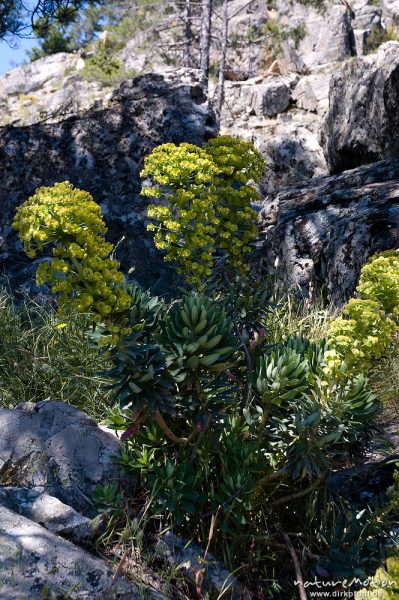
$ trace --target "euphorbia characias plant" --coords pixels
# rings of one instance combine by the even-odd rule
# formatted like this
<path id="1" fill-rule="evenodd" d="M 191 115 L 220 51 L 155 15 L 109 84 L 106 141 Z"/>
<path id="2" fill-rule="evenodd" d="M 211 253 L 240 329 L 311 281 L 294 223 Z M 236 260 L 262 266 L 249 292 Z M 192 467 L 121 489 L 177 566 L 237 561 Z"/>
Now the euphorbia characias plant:
<path id="1" fill-rule="evenodd" d="M 127 312 L 131 304 L 131 298 L 124 287 L 125 278 L 119 268 L 119 263 L 109 256 L 114 247 L 104 239 L 107 229 L 103 220 L 100 207 L 88 192 L 76 188 L 69 182 L 57 183 L 52 187 L 42 187 L 19 207 L 12 226 L 18 230 L 28 256 L 34 257 L 48 247 L 53 257 L 50 261 L 42 262 L 37 271 L 36 278 L 39 285 L 47 283 L 53 292 L 57 293 L 60 310 L 68 303 L 80 312 L 92 312 L 94 321 L 104 323 L 111 335 L 105 340 L 116 343 L 120 336 L 130 332 L 127 316 Z"/>
<path id="2" fill-rule="evenodd" d="M 149 205 L 148 215 L 153 221 L 147 229 L 155 231 L 154 241 L 157 248 L 165 251 L 165 260 L 176 262 L 178 273 L 183 274 L 194 287 L 201 290 L 207 278 L 211 275 L 215 260 L 222 260 L 225 268 L 231 267 L 235 270 L 246 271 L 244 256 L 250 251 L 250 243 L 257 237 L 256 212 L 250 205 L 258 196 L 254 183 L 259 181 L 264 171 L 264 161 L 252 143 L 228 136 L 221 136 L 211 140 L 202 148 L 186 143 L 178 145 L 170 143 L 159 146 L 147 157 L 141 175 L 151 181 L 142 189 L 142 194 L 160 200 L 159 204 Z"/>

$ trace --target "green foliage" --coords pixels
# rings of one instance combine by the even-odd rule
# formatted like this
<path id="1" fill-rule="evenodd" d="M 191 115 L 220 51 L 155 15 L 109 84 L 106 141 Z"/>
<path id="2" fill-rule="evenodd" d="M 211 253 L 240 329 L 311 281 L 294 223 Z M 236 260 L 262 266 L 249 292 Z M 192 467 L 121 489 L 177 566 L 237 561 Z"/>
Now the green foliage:
<path id="1" fill-rule="evenodd" d="M 87 79 L 89 81 L 98 81 L 109 85 L 117 83 L 129 77 L 130 74 L 126 71 L 121 60 L 116 56 L 115 51 L 111 43 L 107 41 L 103 43 L 99 43 L 96 48 L 94 56 L 86 59 L 84 67 L 81 73 L 83 78 Z"/>
<path id="2" fill-rule="evenodd" d="M 26 52 L 30 60 L 33 61 L 48 55 L 54 54 L 60 52 L 70 52 L 73 48 L 71 36 L 65 31 L 64 27 L 63 27 L 54 23 L 49 26 L 45 34 L 45 37 L 41 39 L 38 47 L 34 47 Z"/>
<path id="3" fill-rule="evenodd" d="M 310 304 L 305 301 L 299 301 L 291 296 L 283 297 L 278 296 L 275 298 L 271 297 L 271 302 L 265 315 L 263 321 L 264 326 L 267 332 L 268 339 L 273 343 L 289 339 L 296 336 L 301 336 L 315 342 L 320 342 L 327 337 L 329 328 L 331 321 L 338 316 L 338 310 L 334 307 L 330 305 L 325 306 L 319 301 Z"/>
<path id="4" fill-rule="evenodd" d="M 173 303 L 166 315 L 162 328 L 161 344 L 165 350 L 168 365 L 172 371 L 174 378 L 180 382 L 193 386 L 204 369 L 217 373 L 226 370 L 236 347 L 236 342 L 231 333 L 232 325 L 227 320 L 223 310 L 208 299 L 194 294 L 190 294 L 184 297 L 183 301 Z"/>
<path id="5" fill-rule="evenodd" d="M 292 40 L 296 49 L 299 45 L 300 41 L 306 37 L 306 27 L 304 22 L 294 27 L 289 27 L 273 19 L 268 19 L 265 25 L 262 26 L 261 31 L 262 40 L 275 60 L 277 58 L 283 53 L 284 43 L 288 40 Z M 254 33 L 250 31 L 250 40 Z"/>
<path id="6" fill-rule="evenodd" d="M 91 318 L 73 311 L 63 315 L 67 322 L 60 323 L 54 309 L 48 305 L 40 305 L 27 298 L 17 304 L 7 293 L 0 293 L 0 329 L 1 333 L 0 356 L 0 406 L 5 407 L 12 407 L 23 402 L 36 402 L 47 399 L 63 401 L 74 405 L 99 420 L 104 418 L 110 402 L 109 380 L 99 375 L 100 370 L 104 371 L 110 365 L 99 356 L 98 351 L 91 343 L 85 333 L 91 322 Z"/>
<path id="7" fill-rule="evenodd" d="M 391 548 L 390 555 L 385 562 L 384 567 L 376 568 L 380 564 L 374 564 L 367 572 L 367 580 L 371 583 L 368 587 L 360 590 L 355 596 L 355 600 L 361 600 L 362 597 L 366 597 L 372 600 L 397 600 L 399 597 L 399 554 L 397 546 Z M 384 509 L 385 513 L 392 512 L 396 517 L 399 506 L 399 470 L 394 471 L 394 484 L 387 490 L 390 502 L 389 509 Z M 391 517 L 391 521 L 390 525 L 396 527 L 397 519 Z"/>
<path id="8" fill-rule="evenodd" d="M 337 456 L 346 452 L 365 435 L 378 406 L 362 377 L 343 383 L 331 380 L 325 372 L 325 347 L 299 339 L 281 345 L 273 351 L 258 350 L 262 353 L 256 364 L 253 375 L 255 383 L 249 406 L 241 410 L 242 382 L 230 387 L 226 403 L 223 388 L 214 387 L 212 403 L 207 389 L 202 407 L 193 401 L 195 384 L 186 387 L 187 381 L 193 381 L 193 373 L 185 373 L 181 382 L 181 369 L 175 370 L 173 360 L 165 370 L 173 385 L 174 411 L 157 409 L 165 414 L 160 417 L 150 409 L 144 421 L 129 411 L 113 412 L 113 427 L 131 432 L 118 462 L 131 473 L 139 474 L 142 488 L 151 500 L 151 514 L 165 526 L 172 524 L 206 542 L 213 515 L 217 515 L 218 527 L 213 544 L 214 551 L 230 557 L 228 566 L 232 568 L 246 561 L 253 535 L 264 553 L 270 551 L 269 543 L 280 535 L 284 519 L 288 519 L 286 504 L 294 512 L 311 500 L 323 483 Z M 182 335 L 183 328 L 194 331 L 189 312 L 182 318 L 183 302 L 171 304 L 179 318 L 168 325 L 168 344 L 176 348 L 186 345 L 188 330 Z M 226 372 L 236 382 L 242 371 L 243 358 L 239 354 Z M 329 549 L 320 537 L 313 551 L 328 553 Z M 202 372 L 201 381 L 212 376 L 217 383 L 219 374 Z M 231 336 L 231 324 L 225 323 L 219 330 Z M 189 304 L 196 308 L 195 296 Z"/>
<path id="9" fill-rule="evenodd" d="M 119 333 L 130 333 L 130 328 L 125 328 L 126 322 L 125 315 L 131 305 L 130 297 L 122 285 L 125 278 L 120 271 L 118 262 L 109 257 L 113 247 L 104 240 L 106 229 L 99 206 L 88 193 L 75 188 L 68 182 L 56 184 L 52 187 L 39 188 L 36 193 L 19 207 L 12 226 L 18 230 L 28 256 L 34 257 L 48 245 L 52 248 L 53 260 L 41 263 L 37 271 L 37 281 L 39 285 L 49 283 L 52 291 L 59 294 L 59 303 L 61 307 L 69 304 L 82 313 L 93 312 L 95 322 L 106 322 L 110 331 L 110 341 L 117 341 Z"/>
<path id="10" fill-rule="evenodd" d="M 372 366 L 374 362 L 387 354 L 395 339 L 398 329 L 399 273 L 399 253 L 395 251 L 389 251 L 372 256 L 362 269 L 359 284 L 356 290 L 358 297 L 351 299 L 343 309 L 343 316 L 338 318 L 331 323 L 328 337 L 335 354 L 331 356 L 331 366 L 339 372 L 353 372 L 360 371 L 365 372 Z"/>
<path id="11" fill-rule="evenodd" d="M 93 494 L 92 499 L 99 513 L 107 511 L 105 510 L 110 510 L 114 511 L 120 509 L 123 505 L 123 498 L 122 494 L 118 490 L 117 484 L 99 484 L 96 488 Z"/>
<path id="12" fill-rule="evenodd" d="M 215 259 L 222 260 L 225 268 L 244 269 L 243 257 L 250 251 L 249 244 L 256 237 L 256 213 L 249 204 L 257 198 L 257 194 L 250 181 L 259 181 L 264 169 L 264 163 L 259 153 L 250 143 L 227 136 L 222 136 L 211 141 L 202 149 L 190 144 L 165 144 L 157 148 L 146 158 L 142 176 L 151 179 L 152 183 L 143 187 L 142 194 L 153 198 L 162 199 L 162 205 L 149 205 L 148 214 L 155 222 L 149 225 L 149 229 L 155 231 L 155 246 L 165 251 L 165 259 L 177 263 L 179 273 L 184 274 L 189 282 L 202 289 L 206 278 L 210 276 Z"/>
<path id="13" fill-rule="evenodd" d="M 367 53 L 373 53 L 377 51 L 380 45 L 389 41 L 399 41 L 399 30 L 397 26 L 388 26 L 385 28 L 374 26 L 370 34 L 367 39 Z"/>
<path id="14" fill-rule="evenodd" d="M 10 39 L 14 36 L 26 35 L 26 23 L 30 21 L 33 22 L 33 28 L 34 32 L 45 34 L 53 24 L 65 25 L 76 19 L 78 14 L 85 6 L 97 4 L 97 0 L 37 0 L 31 3 L 25 4 L 16 0 L 7 0 L 1 3 L 0 10 L 0 38 Z"/>
<path id="15" fill-rule="evenodd" d="M 396 347 L 392 352 L 376 365 L 373 370 L 371 376 L 371 386 L 374 392 L 386 409 L 386 413 L 396 419 L 399 415 L 398 391 L 399 373 L 399 355 L 398 350 Z"/>
<path id="16" fill-rule="evenodd" d="M 281 347 L 268 355 L 264 355 L 259 358 L 256 371 L 256 388 L 267 410 L 273 405 L 280 406 L 284 401 L 298 399 L 307 388 L 308 371 L 306 363 L 301 355 L 293 349 L 288 349 Z"/>

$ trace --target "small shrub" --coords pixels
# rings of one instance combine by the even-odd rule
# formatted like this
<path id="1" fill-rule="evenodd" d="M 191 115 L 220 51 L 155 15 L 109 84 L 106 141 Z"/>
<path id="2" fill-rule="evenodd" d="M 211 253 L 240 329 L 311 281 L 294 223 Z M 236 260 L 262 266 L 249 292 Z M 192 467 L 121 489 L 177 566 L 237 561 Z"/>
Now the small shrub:
<path id="1" fill-rule="evenodd" d="M 376 52 L 381 45 L 389 41 L 399 41 L 399 30 L 397 26 L 389 26 L 383 29 L 382 27 L 374 26 L 370 34 L 367 39 L 367 53 L 372 53 Z"/>
<path id="2" fill-rule="evenodd" d="M 82 77 L 90 81 L 96 81 L 111 85 L 119 82 L 129 77 L 129 75 L 125 69 L 121 61 L 116 55 L 112 47 L 105 43 L 99 45 L 96 49 L 94 56 L 86 59 L 84 67 L 81 72 Z"/>
<path id="3" fill-rule="evenodd" d="M 345 313 L 352 319 L 335 320 L 329 329 L 330 345 L 323 338 L 329 316 L 316 311 L 309 324 L 296 308 L 288 318 L 299 324 L 312 340 L 279 330 L 270 315 L 269 294 L 245 260 L 256 232 L 255 214 L 250 205 L 257 195 L 252 182 L 260 178 L 264 164 L 252 145 L 226 136 L 209 142 L 203 149 L 188 144 L 160 146 L 147 158 L 142 175 L 151 179 L 144 193 L 163 202 L 150 207 L 157 246 L 165 251 L 165 258 L 176 262 L 192 287 L 168 303 L 125 283 L 116 263 L 109 258 L 112 247 L 104 241 L 105 228 L 99 208 L 90 196 L 66 183 L 41 189 L 19 209 L 15 222 L 30 256 L 50 243 L 55 260 L 39 268 L 39 281 L 49 281 L 61 302 L 92 313 L 97 341 L 108 343 L 109 374 L 119 406 L 110 415 L 111 426 L 123 432 L 124 447 L 116 460 L 139 481 L 140 498 L 146 508 L 147 530 L 173 527 L 209 546 L 233 570 L 240 567 L 264 581 L 273 574 L 274 562 L 286 550 L 280 546 L 288 531 L 310 568 L 315 555 L 328 566 L 331 575 L 349 559 L 349 576 L 359 573 L 380 554 L 385 530 L 382 526 L 373 549 L 369 543 L 371 533 L 376 533 L 377 512 L 369 508 L 370 524 L 355 527 L 361 516 L 332 500 L 326 482 L 338 459 L 349 458 L 354 448 L 366 440 L 379 405 L 359 368 L 359 355 L 352 351 L 360 345 L 343 343 L 349 322 L 351 341 L 368 339 L 370 328 L 380 327 L 380 344 L 389 346 L 396 323 L 396 253 L 384 254 L 363 271 L 359 291 L 363 297 L 349 303 Z M 382 350 L 366 344 L 368 361 Z M 379 268 L 392 271 L 385 282 L 375 274 Z M 330 366 L 337 360 L 348 365 L 345 373 Z M 104 505 L 115 493 L 102 491 L 99 496 Z M 337 532 L 346 539 L 340 559 Z M 268 339 L 265 327 L 270 322 L 275 336 Z"/>

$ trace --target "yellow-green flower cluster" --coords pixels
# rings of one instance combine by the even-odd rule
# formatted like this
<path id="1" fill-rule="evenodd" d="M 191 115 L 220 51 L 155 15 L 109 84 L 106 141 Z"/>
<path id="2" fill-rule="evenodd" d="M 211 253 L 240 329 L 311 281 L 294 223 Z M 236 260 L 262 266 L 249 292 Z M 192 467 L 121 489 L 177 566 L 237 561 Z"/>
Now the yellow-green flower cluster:
<path id="1" fill-rule="evenodd" d="M 249 245 L 257 236 L 257 212 L 251 208 L 251 204 L 258 199 L 258 194 L 253 184 L 259 182 L 265 170 L 264 160 L 259 152 L 250 142 L 229 136 L 221 136 L 208 142 L 205 149 L 220 169 L 220 173 L 213 187 L 213 192 L 217 198 L 215 207 L 220 223 L 218 230 L 217 244 L 228 255 L 230 265 L 240 270 L 245 264 L 242 258 L 251 250 Z"/>
<path id="2" fill-rule="evenodd" d="M 141 194 L 155 198 L 161 198 L 162 204 L 149 205 L 148 216 L 155 221 L 147 227 L 155 232 L 154 239 L 156 247 L 165 251 L 165 260 L 177 262 L 178 272 L 184 274 L 191 283 L 201 289 L 204 281 L 211 273 L 216 249 L 222 250 L 228 258 L 231 266 L 241 268 L 243 264 L 243 256 L 250 250 L 248 245 L 256 236 L 256 212 L 249 206 L 257 197 L 256 189 L 248 182 L 259 181 L 264 169 L 264 163 L 260 154 L 251 143 L 227 136 L 223 136 L 210 141 L 203 149 L 190 144 L 165 144 L 157 148 L 146 158 L 142 177 L 151 178 L 151 184 L 144 187 Z"/>
<path id="3" fill-rule="evenodd" d="M 363 266 L 359 283 L 357 290 L 363 297 L 378 302 L 384 312 L 392 315 L 398 320 L 399 300 L 399 251 L 393 250 L 376 254 Z"/>
<path id="4" fill-rule="evenodd" d="M 191 144 L 184 143 L 177 146 L 173 144 L 165 144 L 155 149 L 145 160 L 142 177 L 151 177 L 155 185 L 142 188 L 142 194 L 156 198 L 163 197 L 167 200 L 165 205 L 149 205 L 148 216 L 156 222 L 147 227 L 155 232 L 154 239 L 156 247 L 165 251 L 165 260 L 175 262 L 179 265 L 178 272 L 184 274 L 193 285 L 200 287 L 205 278 L 210 275 L 213 263 L 214 239 L 218 224 L 213 201 L 209 196 L 209 187 L 219 170 L 205 151 Z"/>
<path id="5" fill-rule="evenodd" d="M 387 353 L 399 330 L 399 251 L 389 251 L 372 256 L 362 269 L 357 292 L 358 297 L 351 299 L 343 309 L 343 316 L 336 319 L 331 323 L 329 333 L 329 342 L 332 348 L 329 366 L 334 370 L 347 373 L 365 371 L 376 361 Z"/>
<path id="6" fill-rule="evenodd" d="M 115 342 L 119 335 L 129 332 L 124 314 L 130 309 L 131 299 L 123 287 L 124 277 L 119 268 L 119 263 L 109 257 L 113 246 L 105 241 L 106 226 L 103 220 L 100 207 L 88 192 L 77 189 L 69 182 L 57 183 L 52 187 L 42 187 L 18 209 L 12 226 L 18 230 L 28 256 L 33 257 L 46 246 L 50 244 L 53 257 L 51 261 L 41 263 L 37 271 L 36 279 L 38 284 L 49 284 L 52 291 L 59 294 L 58 298 L 60 307 L 70 304 L 80 312 L 93 312 L 95 321 L 106 324 Z"/>

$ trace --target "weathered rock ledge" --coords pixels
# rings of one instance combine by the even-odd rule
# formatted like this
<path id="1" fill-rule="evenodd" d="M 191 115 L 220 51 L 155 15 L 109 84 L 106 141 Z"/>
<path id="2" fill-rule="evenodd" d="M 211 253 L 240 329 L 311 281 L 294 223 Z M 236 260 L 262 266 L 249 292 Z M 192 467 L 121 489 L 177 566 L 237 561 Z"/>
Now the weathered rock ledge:
<path id="1" fill-rule="evenodd" d="M 260 228 L 258 246 L 259 258 L 268 270 L 277 280 L 306 295 L 321 291 L 336 303 L 341 303 L 353 292 L 362 264 L 375 252 L 399 247 L 399 158 L 380 162 L 345 172 L 339 175 L 313 179 L 305 183 L 282 190 L 275 197 L 264 200 L 260 213 Z"/>

